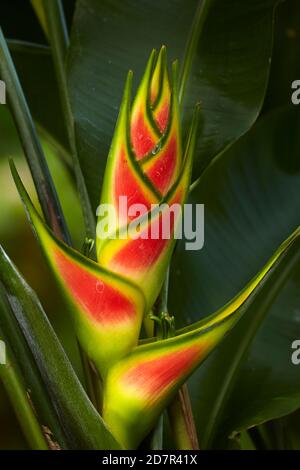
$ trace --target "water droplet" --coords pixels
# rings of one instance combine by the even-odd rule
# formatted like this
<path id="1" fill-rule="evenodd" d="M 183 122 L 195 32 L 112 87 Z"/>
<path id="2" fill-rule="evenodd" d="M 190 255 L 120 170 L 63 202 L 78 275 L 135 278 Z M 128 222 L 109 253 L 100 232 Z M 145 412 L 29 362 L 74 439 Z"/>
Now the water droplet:
<path id="1" fill-rule="evenodd" d="M 153 155 L 157 154 L 160 150 L 161 150 L 162 146 L 161 142 L 158 142 L 152 150 L 151 153 Z"/>
<path id="2" fill-rule="evenodd" d="M 101 281 L 97 281 L 96 284 L 96 290 L 98 293 L 102 293 L 104 289 L 104 283 Z"/>

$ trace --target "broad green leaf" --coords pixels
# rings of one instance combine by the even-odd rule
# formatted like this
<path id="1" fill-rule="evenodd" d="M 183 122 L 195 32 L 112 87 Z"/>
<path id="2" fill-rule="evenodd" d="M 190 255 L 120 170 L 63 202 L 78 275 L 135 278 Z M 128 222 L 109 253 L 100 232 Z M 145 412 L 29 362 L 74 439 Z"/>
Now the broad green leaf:
<path id="1" fill-rule="evenodd" d="M 300 223 L 300 191 L 299 136 L 300 112 L 292 107 L 277 112 L 266 118 L 206 170 L 191 196 L 191 201 L 205 204 L 205 247 L 199 252 L 186 252 L 182 243 L 178 246 L 171 272 L 170 291 L 170 311 L 175 314 L 177 323 L 185 324 L 198 318 L 196 312 L 206 315 L 226 302 L 258 271 L 275 248 Z M 299 334 L 299 272 L 295 271 L 291 278 L 280 292 L 265 321 L 254 313 L 252 317 L 246 315 L 230 336 L 193 379 L 191 384 L 200 437 L 200 446 L 212 445 L 216 429 L 226 437 L 233 432 L 288 413 L 300 406 L 300 377 L 291 361 L 291 343 Z M 242 366 L 233 363 L 241 353 L 246 354 Z M 254 330 L 254 320 L 259 328 L 259 335 Z M 247 354 L 247 346 L 252 347 Z"/>
<path id="2" fill-rule="evenodd" d="M 194 174 L 199 175 L 201 163 L 210 159 L 251 127 L 259 112 L 264 97 L 271 57 L 273 10 L 277 0 L 214 0 L 210 2 L 195 0 L 166 0 L 162 2 L 154 2 L 150 0 L 125 0 L 121 2 L 114 0 L 78 0 L 73 24 L 68 64 L 70 94 L 74 113 L 80 162 L 93 207 L 97 207 L 105 165 L 118 113 L 123 87 L 128 69 L 133 69 L 135 86 L 139 83 L 149 53 L 153 47 L 159 48 L 163 44 L 167 45 L 169 60 L 179 59 L 191 73 L 186 88 L 185 96 L 186 124 L 190 121 L 192 109 L 199 100 L 202 104 L 204 125 L 199 137 L 201 143 Z M 203 15 L 208 11 L 207 21 L 203 23 Z M 189 47 L 191 40 L 195 47 Z M 198 37 L 203 24 L 204 29 Z"/>
<path id="3" fill-rule="evenodd" d="M 78 379 L 41 306 L 35 294 L 26 283 L 1 247 L 0 250 L 0 279 L 5 288 L 9 302 L 39 368 L 41 375 L 55 406 L 58 415 L 69 442 L 70 447 L 74 449 L 117 449 L 118 445 L 109 432 L 102 419 L 89 400 Z"/>

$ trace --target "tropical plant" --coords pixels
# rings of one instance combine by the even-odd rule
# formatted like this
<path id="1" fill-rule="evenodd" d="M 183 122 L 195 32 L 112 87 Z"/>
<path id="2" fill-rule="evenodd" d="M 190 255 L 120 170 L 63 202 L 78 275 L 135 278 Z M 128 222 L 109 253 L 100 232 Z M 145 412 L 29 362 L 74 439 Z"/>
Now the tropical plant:
<path id="1" fill-rule="evenodd" d="M 69 34 L 61 0 L 31 0 L 31 6 L 48 42 L 47 47 L 22 41 L 7 41 L 0 30 L 0 77 L 6 85 L 7 100 L 38 197 L 40 210 L 27 190 L 14 159 L 10 159 L 11 174 L 46 262 L 41 269 L 50 271 L 57 286 L 47 296 L 58 296 L 59 315 L 64 317 L 69 337 L 76 336 L 80 364 L 56 333 L 38 297 L 3 248 L 0 246 L 0 339 L 5 342 L 6 362 L 0 366 L 0 377 L 29 446 L 34 449 L 135 449 L 141 446 L 153 449 L 264 448 L 298 448 L 297 432 L 287 424 L 300 405 L 299 379 L 291 360 L 291 346 L 299 332 L 299 272 L 300 242 L 298 189 L 300 181 L 298 153 L 298 109 L 288 105 L 276 109 L 275 86 L 270 73 L 276 0 L 203 0 L 154 2 L 149 0 L 77 0 Z M 163 218 L 173 204 L 180 209 L 186 202 L 205 205 L 205 240 L 203 250 L 186 251 L 186 240 L 175 240 L 181 221 L 176 210 L 172 215 L 167 239 L 163 235 Z M 48 147 L 78 190 L 78 207 L 67 209 L 57 193 L 57 178 L 49 168 Z M 122 196 L 140 208 L 134 212 L 121 211 Z M 285 425 L 285 437 L 278 438 L 278 428 Z M 82 212 L 83 230 L 77 220 L 79 206 Z M 100 210 L 112 206 L 115 217 Z"/>

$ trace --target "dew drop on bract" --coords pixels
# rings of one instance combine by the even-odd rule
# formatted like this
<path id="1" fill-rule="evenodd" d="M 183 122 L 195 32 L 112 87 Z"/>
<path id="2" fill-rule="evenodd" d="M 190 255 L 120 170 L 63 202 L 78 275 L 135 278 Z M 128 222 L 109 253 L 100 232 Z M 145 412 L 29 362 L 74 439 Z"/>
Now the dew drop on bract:
<path id="1" fill-rule="evenodd" d="M 162 145 L 161 142 L 158 142 L 152 150 L 151 152 L 153 156 L 154 155 L 157 154 L 161 149 Z"/>
<path id="2" fill-rule="evenodd" d="M 104 283 L 101 281 L 97 281 L 96 284 L 96 290 L 98 293 L 102 293 L 104 290 Z"/>

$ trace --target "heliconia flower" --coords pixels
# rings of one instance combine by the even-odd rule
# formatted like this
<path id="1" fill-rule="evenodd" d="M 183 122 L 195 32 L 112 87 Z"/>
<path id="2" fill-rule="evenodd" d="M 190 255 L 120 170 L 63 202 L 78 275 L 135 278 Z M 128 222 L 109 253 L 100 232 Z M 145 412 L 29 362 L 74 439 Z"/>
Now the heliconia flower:
<path id="1" fill-rule="evenodd" d="M 251 297 L 255 295 L 258 285 L 263 281 L 290 244 L 294 242 L 300 234 L 299 227 L 289 239 L 284 242 L 257 276 L 231 301 L 212 315 L 190 326 L 178 331 L 175 337 L 163 340 L 155 341 L 138 346 L 130 353 L 113 366 L 109 371 L 105 382 L 103 416 L 115 437 L 125 449 L 134 449 L 143 440 L 153 427 L 163 410 L 171 400 L 173 396 L 188 377 L 203 361 L 241 317 Z"/>
<path id="2" fill-rule="evenodd" d="M 103 379 L 112 364 L 132 350 L 138 343 L 142 319 L 151 308 L 159 292 L 174 245 L 173 234 L 179 219 L 178 215 L 171 216 L 170 239 L 162 239 L 162 215 L 172 203 L 182 205 L 188 193 L 197 125 L 197 111 L 194 117 L 184 155 L 182 151 L 179 120 L 176 64 L 173 67 L 172 86 L 169 82 L 164 47 L 155 65 L 155 51 L 151 54 L 144 76 L 131 110 L 130 96 L 132 73 L 128 75 L 118 120 L 107 164 L 101 203 L 111 203 L 118 213 L 119 196 L 125 196 L 130 203 L 144 203 L 147 211 L 153 216 L 149 224 L 148 218 L 129 217 L 131 221 L 139 220 L 141 237 L 132 239 L 126 235 L 112 240 L 97 231 L 97 242 L 98 264 L 58 241 L 36 212 L 13 166 L 12 170 L 16 183 L 43 250 L 71 308 L 76 333 L 82 347 L 98 369 Z M 133 151 L 134 126 L 139 134 L 152 130 L 155 137 L 150 155 L 136 157 Z M 127 214 L 118 225 L 112 224 L 109 232 L 123 233 L 128 224 Z M 144 239 L 142 235 L 152 229 L 159 235 L 155 238 Z M 152 203 L 163 204 L 162 212 L 156 211 L 151 207 Z"/>
<path id="3" fill-rule="evenodd" d="M 25 189 L 13 164 L 12 171 L 17 187 L 42 248 L 69 304 L 76 333 L 81 345 L 100 373 L 103 380 L 103 417 L 115 437 L 124 448 L 135 448 L 153 427 L 160 414 L 182 384 L 216 346 L 241 317 L 248 303 L 286 249 L 300 234 L 300 228 L 282 245 L 258 275 L 229 303 L 212 315 L 175 333 L 174 337 L 165 339 L 150 339 L 147 343 L 138 345 L 142 320 L 150 311 L 160 291 L 175 242 L 174 233 L 179 222 L 178 213 L 171 218 L 169 239 L 162 236 L 163 214 L 174 205 L 182 206 L 188 194 L 198 121 L 198 108 L 195 113 L 184 152 L 182 146 L 178 105 L 177 64 L 173 64 L 171 82 L 168 77 L 165 49 L 163 47 L 156 61 L 155 52 L 151 54 L 145 73 L 132 105 L 130 96 L 132 75 L 129 71 L 118 119 L 108 159 L 101 196 L 101 205 L 110 204 L 118 217 L 109 217 L 108 229 L 104 229 L 102 213 L 98 217 L 97 240 L 97 264 L 57 239 L 38 214 Z M 128 212 L 122 210 L 121 198 L 127 198 L 128 205 L 138 204 L 143 210 Z M 128 229 L 133 224 L 139 228 L 137 236 L 131 238 Z"/>
<path id="4" fill-rule="evenodd" d="M 183 154 L 180 129 L 177 78 L 177 63 L 173 64 L 171 86 L 169 81 L 164 47 L 162 48 L 155 66 L 155 52 L 153 51 L 148 62 L 145 73 L 131 108 L 130 97 L 132 74 L 128 75 L 118 120 L 106 168 L 100 205 L 109 204 L 114 207 L 116 215 L 114 223 L 110 223 L 110 229 L 105 231 L 102 227 L 103 218 L 99 216 L 97 231 L 97 252 L 99 264 L 123 277 L 131 280 L 143 290 L 147 303 L 147 310 L 151 308 L 160 290 L 174 245 L 174 232 L 181 216 L 175 209 L 182 206 L 187 196 L 189 187 L 197 124 L 197 112 L 193 121 L 186 149 Z M 171 210 L 171 216 L 170 239 L 162 237 L 162 229 L 164 214 Z M 119 235 L 126 231 L 134 220 L 139 226 L 140 234 L 134 238 Z M 126 198 L 129 211 L 121 211 L 120 200 Z M 140 205 L 144 210 L 129 213 L 131 209 Z M 161 205 L 161 212 L 156 212 L 152 205 Z M 160 236 L 154 237 L 150 235 L 154 232 L 158 232 Z"/>

